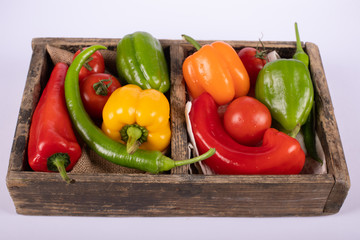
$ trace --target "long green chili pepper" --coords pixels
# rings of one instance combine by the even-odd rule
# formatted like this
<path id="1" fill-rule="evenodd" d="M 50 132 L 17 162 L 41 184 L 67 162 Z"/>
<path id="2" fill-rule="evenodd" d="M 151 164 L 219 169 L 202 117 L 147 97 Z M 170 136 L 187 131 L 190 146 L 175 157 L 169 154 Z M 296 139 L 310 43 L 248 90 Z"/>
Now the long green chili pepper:
<path id="1" fill-rule="evenodd" d="M 159 151 L 148 151 L 139 149 L 131 155 L 127 153 L 126 146 L 116 141 L 111 139 L 102 132 L 92 121 L 83 106 L 80 94 L 78 79 L 80 69 L 89 57 L 97 50 L 102 49 L 106 49 L 106 47 L 99 45 L 94 45 L 87 48 L 78 55 L 73 61 L 68 70 L 65 81 L 65 95 L 67 107 L 71 118 L 75 128 L 86 144 L 100 156 L 109 161 L 122 166 L 141 170 L 152 173 L 157 173 L 169 170 L 175 167 L 193 163 L 203 160 L 211 156 L 215 153 L 215 149 L 211 149 L 206 153 L 194 158 L 185 160 L 175 161 L 170 158 L 165 156 Z"/>
<path id="2" fill-rule="evenodd" d="M 307 151 L 308 155 L 318 162 L 322 163 L 322 161 L 319 157 L 316 150 L 315 127 L 316 116 L 315 113 L 315 101 L 312 107 L 312 108 L 312 109 L 305 123 L 301 128 L 302 134 L 303 132 L 305 146 Z M 297 24 L 295 21 L 296 44 L 297 46 L 296 51 L 293 57 L 293 58 L 301 61 L 306 65 L 304 66 L 309 67 L 309 58 L 308 56 L 302 48 Z"/>

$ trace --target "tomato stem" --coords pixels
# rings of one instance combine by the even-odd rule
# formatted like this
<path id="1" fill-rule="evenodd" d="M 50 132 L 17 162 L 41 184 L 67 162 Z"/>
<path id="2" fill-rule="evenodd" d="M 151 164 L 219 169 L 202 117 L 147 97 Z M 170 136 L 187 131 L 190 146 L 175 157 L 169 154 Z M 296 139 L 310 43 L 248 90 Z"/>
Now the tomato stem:
<path id="1" fill-rule="evenodd" d="M 93 60 L 93 57 L 89 57 L 91 58 L 87 59 L 83 66 L 89 71 L 92 71 L 92 67 L 90 66 L 89 62 Z"/>
<path id="2" fill-rule="evenodd" d="M 263 43 L 259 37 L 259 41 L 261 44 L 263 49 L 264 50 L 260 51 L 257 45 L 256 50 L 256 52 L 255 57 L 261 59 L 266 60 L 266 52 L 265 47 Z"/>
<path id="3" fill-rule="evenodd" d="M 104 79 L 100 80 L 97 82 L 93 84 L 93 88 L 94 88 L 96 94 L 99 95 L 103 96 L 107 96 L 108 92 L 108 88 L 111 86 L 112 82 L 111 78 L 107 79 Z M 106 84 L 103 82 L 108 82 L 106 81 L 111 81 L 107 84 Z"/>

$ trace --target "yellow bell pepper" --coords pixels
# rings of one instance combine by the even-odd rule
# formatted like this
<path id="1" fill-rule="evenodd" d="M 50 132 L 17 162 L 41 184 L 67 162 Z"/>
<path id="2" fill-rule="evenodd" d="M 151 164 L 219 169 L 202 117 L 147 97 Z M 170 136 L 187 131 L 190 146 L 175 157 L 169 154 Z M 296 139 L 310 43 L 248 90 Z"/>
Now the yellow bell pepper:
<path id="1" fill-rule="evenodd" d="M 154 150 L 163 151 L 169 146 L 171 134 L 169 119 L 170 109 L 169 102 L 165 95 L 159 91 L 154 89 L 149 89 L 143 90 L 139 87 L 133 84 L 129 84 L 115 90 L 110 96 L 103 109 L 103 117 L 102 130 L 111 138 L 127 145 L 127 149 L 130 154 L 139 148 L 147 150 Z"/>

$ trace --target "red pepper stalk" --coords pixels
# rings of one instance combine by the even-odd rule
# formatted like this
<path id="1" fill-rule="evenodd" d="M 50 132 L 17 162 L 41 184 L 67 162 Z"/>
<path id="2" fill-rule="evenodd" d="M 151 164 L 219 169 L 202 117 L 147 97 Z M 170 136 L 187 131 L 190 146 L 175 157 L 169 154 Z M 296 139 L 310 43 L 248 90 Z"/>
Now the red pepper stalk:
<path id="1" fill-rule="evenodd" d="M 250 147 L 239 144 L 231 138 L 223 128 L 217 109 L 218 107 L 212 97 L 208 93 L 204 93 L 193 101 L 191 110 L 189 114 L 190 119 L 197 147 L 200 154 L 204 153 L 211 148 L 215 148 L 216 152 L 213 156 L 203 161 L 217 174 L 297 174 L 302 170 L 305 160 L 305 155 L 300 145 L 297 140 L 273 128 L 267 129 L 264 136 L 262 145 L 258 147 Z"/>
<path id="2" fill-rule="evenodd" d="M 35 171 L 43 172 L 58 171 L 64 180 L 68 183 L 74 182 L 68 176 L 66 172 L 72 169 L 81 155 L 81 148 L 78 143 L 72 128 L 71 121 L 67 111 L 64 92 L 64 83 L 68 67 L 65 63 L 57 63 L 52 72 L 49 80 L 42 94 L 34 112 L 30 129 L 28 149 L 28 161 L 31 168 Z"/>

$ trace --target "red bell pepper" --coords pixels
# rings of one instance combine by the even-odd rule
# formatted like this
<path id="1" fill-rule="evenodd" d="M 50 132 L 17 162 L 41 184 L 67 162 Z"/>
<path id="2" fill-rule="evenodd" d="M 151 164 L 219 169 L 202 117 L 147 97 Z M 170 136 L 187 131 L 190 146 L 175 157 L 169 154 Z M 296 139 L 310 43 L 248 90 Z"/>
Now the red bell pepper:
<path id="1" fill-rule="evenodd" d="M 52 72 L 49 80 L 42 94 L 33 114 L 29 137 L 28 150 L 28 161 L 31 168 L 35 171 L 47 172 L 54 171 L 58 171 L 67 183 L 74 181 L 67 176 L 66 171 L 71 170 L 81 156 L 81 148 L 78 143 L 72 128 L 72 124 L 66 107 L 64 91 L 64 84 L 68 66 L 64 63 L 57 63 Z"/>
<path id="2" fill-rule="evenodd" d="M 257 147 L 250 147 L 242 145 L 233 140 L 224 129 L 217 111 L 218 106 L 209 93 L 204 93 L 193 101 L 191 110 L 189 115 L 196 144 L 200 154 L 205 152 L 212 148 L 216 149 L 215 155 L 203 161 L 209 167 L 217 174 L 297 174 L 302 170 L 305 160 L 305 155 L 300 145 L 297 140 L 273 128 L 266 129 L 264 136 L 262 145 Z"/>

